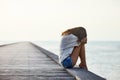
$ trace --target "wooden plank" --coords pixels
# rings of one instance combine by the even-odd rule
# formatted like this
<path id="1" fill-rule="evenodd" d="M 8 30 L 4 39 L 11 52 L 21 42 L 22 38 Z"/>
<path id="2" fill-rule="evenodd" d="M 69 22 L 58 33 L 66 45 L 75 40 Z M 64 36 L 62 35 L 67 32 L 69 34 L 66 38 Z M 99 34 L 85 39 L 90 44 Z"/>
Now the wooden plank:
<path id="1" fill-rule="evenodd" d="M 31 75 L 25 76 L 27 75 L 18 76 L 4 75 L 0 75 L 0 80 L 75 80 L 75 78 L 71 77 L 55 77 L 57 76 L 51 77 L 42 77 Z"/>
<path id="2" fill-rule="evenodd" d="M 105 80 L 105 78 L 103 78 L 91 72 L 84 69 L 81 69 L 77 67 L 76 67 L 72 69 L 66 69 L 71 75 L 75 76 L 77 80 Z"/>
<path id="3" fill-rule="evenodd" d="M 19 71 L 19 73 L 17 70 L 17 73 L 14 69 L 14 71 L 9 70 L 11 71 L 5 71 L 7 72 L 0 73 L 0 75 L 7 75 L 16 76 L 14 75 L 19 76 L 17 75 L 22 76 L 28 75 L 31 76 L 33 75 L 41 77 L 41 76 L 44 77 L 55 77 L 53 76 L 62 77 L 70 77 L 72 76 L 65 72 L 49 72 L 51 71 L 46 72 L 42 71 L 43 72 L 39 71 L 34 72 L 36 71 L 24 71 L 23 69 L 23 72 Z"/>

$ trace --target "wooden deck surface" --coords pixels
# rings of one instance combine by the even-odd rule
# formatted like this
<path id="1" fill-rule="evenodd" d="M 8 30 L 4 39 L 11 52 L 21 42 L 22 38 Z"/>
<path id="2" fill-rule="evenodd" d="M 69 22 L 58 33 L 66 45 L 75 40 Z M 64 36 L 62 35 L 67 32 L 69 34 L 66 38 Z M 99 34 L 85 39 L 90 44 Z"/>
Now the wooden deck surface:
<path id="1" fill-rule="evenodd" d="M 44 50 L 39 50 L 36 46 L 29 42 L 19 42 L 21 43 L 10 44 L 12 45 L 1 46 L 0 49 L 0 80 L 75 80 L 75 78 L 68 73 L 65 69 L 58 64 L 52 59 L 42 52 Z"/>
<path id="2" fill-rule="evenodd" d="M 105 79 L 89 71 L 83 70 L 85 69 L 75 68 L 77 67 L 70 69 L 65 69 L 59 65 L 58 60 L 58 56 L 30 42 L 18 42 L 20 43 L 16 43 L 5 45 L 0 46 L 0 80 L 105 80 Z"/>

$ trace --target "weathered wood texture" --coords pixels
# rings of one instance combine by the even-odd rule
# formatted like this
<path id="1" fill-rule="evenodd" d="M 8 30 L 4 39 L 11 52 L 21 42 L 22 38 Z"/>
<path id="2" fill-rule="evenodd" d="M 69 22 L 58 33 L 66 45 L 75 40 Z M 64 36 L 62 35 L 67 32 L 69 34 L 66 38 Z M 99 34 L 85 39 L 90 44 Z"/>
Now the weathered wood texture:
<path id="1" fill-rule="evenodd" d="M 67 71 L 72 75 L 78 80 L 106 80 L 106 79 L 99 76 L 89 71 L 83 69 L 77 68 L 79 67 L 75 67 L 71 69 L 66 69 L 66 71 Z M 34 46 L 38 48 L 38 49 L 44 53 L 52 59 L 57 63 L 59 64 L 58 57 L 57 55 L 53 53 L 38 46 L 34 44 L 33 43 Z"/>
<path id="2" fill-rule="evenodd" d="M 41 51 L 38 47 L 36 49 L 36 46 L 29 42 L 22 42 L 18 43 L 1 46 L 0 49 L 0 80 L 75 80 L 75 78 L 68 73 L 65 69 L 55 62 L 52 58 L 48 57 L 49 53 L 47 56 L 46 54 L 48 53 L 45 54 L 43 49 L 41 47 Z"/>

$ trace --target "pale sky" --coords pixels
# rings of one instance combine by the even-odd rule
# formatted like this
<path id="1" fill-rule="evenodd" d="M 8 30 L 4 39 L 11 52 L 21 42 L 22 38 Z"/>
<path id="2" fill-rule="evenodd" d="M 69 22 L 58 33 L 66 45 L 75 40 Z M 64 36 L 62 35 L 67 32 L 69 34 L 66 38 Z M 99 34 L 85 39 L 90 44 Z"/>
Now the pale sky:
<path id="1" fill-rule="evenodd" d="M 88 36 L 88 40 L 100 40 L 107 41 L 105 40 L 111 41 L 115 40 L 120 41 L 120 0 L 0 0 L 0 41 L 11 41 L 15 40 L 24 41 L 34 41 L 49 40 L 51 41 L 60 40 L 61 36 L 61 32 L 69 28 L 72 28 L 78 26 L 82 26 L 86 28 L 87 30 Z"/>

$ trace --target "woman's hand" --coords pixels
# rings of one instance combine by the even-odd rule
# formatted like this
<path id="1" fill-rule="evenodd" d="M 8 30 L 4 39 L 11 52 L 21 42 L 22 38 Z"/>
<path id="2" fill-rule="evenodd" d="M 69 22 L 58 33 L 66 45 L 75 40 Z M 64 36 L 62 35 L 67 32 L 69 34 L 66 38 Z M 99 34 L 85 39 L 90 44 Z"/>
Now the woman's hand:
<path id="1" fill-rule="evenodd" d="M 87 37 L 83 38 L 83 40 L 82 38 L 81 43 L 86 44 L 87 42 Z"/>

